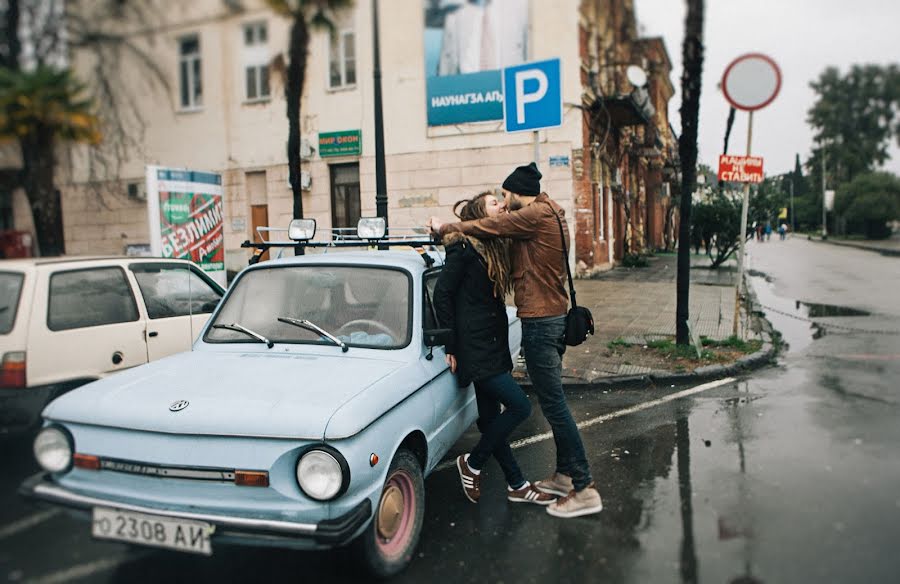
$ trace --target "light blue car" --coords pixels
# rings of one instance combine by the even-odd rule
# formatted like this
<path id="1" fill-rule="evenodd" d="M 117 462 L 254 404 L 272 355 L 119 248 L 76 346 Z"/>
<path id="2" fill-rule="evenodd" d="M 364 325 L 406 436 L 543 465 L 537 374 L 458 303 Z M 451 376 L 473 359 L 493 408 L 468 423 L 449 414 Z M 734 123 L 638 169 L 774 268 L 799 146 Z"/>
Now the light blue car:
<path id="1" fill-rule="evenodd" d="M 26 481 L 20 491 L 28 497 L 87 512 L 94 537 L 210 555 L 220 542 L 311 549 L 331 548 L 351 543 L 369 571 L 384 578 L 403 569 L 413 556 L 423 522 L 426 495 L 423 481 L 477 416 L 473 388 L 459 389 L 445 362 L 441 339 L 448 331 L 436 329 L 430 298 L 440 270 L 441 257 L 406 249 L 315 254 L 263 262 L 245 269 L 236 279 L 191 350 L 87 385 L 52 402 L 44 412 L 45 426 L 35 440 L 35 454 L 45 472 Z M 510 350 L 515 356 L 521 343 L 520 323 L 510 312 Z"/>

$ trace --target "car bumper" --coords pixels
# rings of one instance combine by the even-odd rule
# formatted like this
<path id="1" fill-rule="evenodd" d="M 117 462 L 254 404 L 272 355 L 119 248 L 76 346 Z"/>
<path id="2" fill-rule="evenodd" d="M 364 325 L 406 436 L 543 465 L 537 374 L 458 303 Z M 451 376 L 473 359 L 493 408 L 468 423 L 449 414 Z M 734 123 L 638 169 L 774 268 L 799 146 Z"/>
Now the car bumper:
<path id="1" fill-rule="evenodd" d="M 231 539 L 250 544 L 271 545 L 281 542 L 285 544 L 296 544 L 298 539 L 313 545 L 301 547 L 336 547 L 349 542 L 371 518 L 372 506 L 369 499 L 365 499 L 342 516 L 313 523 L 301 523 L 209 513 L 178 511 L 118 502 L 114 500 L 80 494 L 60 486 L 50 479 L 48 473 L 39 473 L 26 480 L 19 488 L 19 493 L 26 498 L 88 512 L 96 506 L 166 517 L 206 522 L 215 525 L 215 538 Z"/>

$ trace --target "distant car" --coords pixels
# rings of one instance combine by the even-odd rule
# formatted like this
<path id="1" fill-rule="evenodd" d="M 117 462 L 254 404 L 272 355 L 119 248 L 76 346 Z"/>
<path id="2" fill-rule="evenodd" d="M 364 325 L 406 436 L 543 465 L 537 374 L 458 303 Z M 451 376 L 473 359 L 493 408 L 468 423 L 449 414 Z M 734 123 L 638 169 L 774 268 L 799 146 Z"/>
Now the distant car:
<path id="1" fill-rule="evenodd" d="M 222 287 L 191 262 L 173 259 L 103 258 L 73 258 L 61 258 L 5 260 L 0 263 L 0 426 L 7 431 L 26 428 L 39 421 L 41 408 L 51 399 L 85 383 L 188 349 L 225 292 Z"/>
<path id="2" fill-rule="evenodd" d="M 412 558 L 425 515 L 424 479 L 477 417 L 473 388 L 458 388 L 440 346 L 448 331 L 437 328 L 430 298 L 441 268 L 439 254 L 423 256 L 412 250 L 373 250 L 309 255 L 265 261 L 240 272 L 190 353 L 183 353 L 83 387 L 52 402 L 44 412 L 45 426 L 35 440 L 36 457 L 46 472 L 27 481 L 20 490 L 25 496 L 88 512 L 94 537 L 210 555 L 219 542 L 319 550 L 352 543 L 357 556 L 374 575 L 385 577 L 402 570 Z M 518 354 L 521 338 L 519 320 L 510 318 L 510 350 Z"/>

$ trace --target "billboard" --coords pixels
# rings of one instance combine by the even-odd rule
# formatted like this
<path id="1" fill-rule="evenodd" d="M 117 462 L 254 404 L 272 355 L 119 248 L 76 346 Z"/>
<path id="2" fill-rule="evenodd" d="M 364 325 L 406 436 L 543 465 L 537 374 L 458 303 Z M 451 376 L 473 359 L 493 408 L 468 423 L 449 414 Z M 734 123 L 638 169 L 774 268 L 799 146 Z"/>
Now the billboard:
<path id="1" fill-rule="evenodd" d="M 207 172 L 148 166 L 146 176 L 151 251 L 153 256 L 191 260 L 222 285 L 226 285 L 223 220 L 222 175 Z"/>
<path id="2" fill-rule="evenodd" d="M 502 68 L 525 63 L 529 53 L 529 26 L 530 0 L 426 0 L 424 14 L 427 117 L 430 126 L 497 120 L 503 120 L 503 93 Z"/>

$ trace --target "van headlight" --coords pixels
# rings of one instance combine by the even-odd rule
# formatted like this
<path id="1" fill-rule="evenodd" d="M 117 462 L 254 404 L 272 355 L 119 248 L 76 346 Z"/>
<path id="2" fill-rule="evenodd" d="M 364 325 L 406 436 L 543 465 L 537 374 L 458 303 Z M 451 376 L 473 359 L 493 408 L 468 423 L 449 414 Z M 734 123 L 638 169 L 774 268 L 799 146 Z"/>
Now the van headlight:
<path id="1" fill-rule="evenodd" d="M 41 467 L 48 472 L 57 473 L 68 470 L 72 462 L 73 446 L 70 436 L 58 426 L 48 426 L 39 432 L 34 442 L 34 454 Z"/>
<path id="2" fill-rule="evenodd" d="M 308 451 L 300 457 L 296 469 L 297 480 L 300 487 L 307 496 L 320 501 L 331 500 L 344 492 L 349 484 L 349 470 L 345 461 L 337 451 L 316 448 Z"/>

